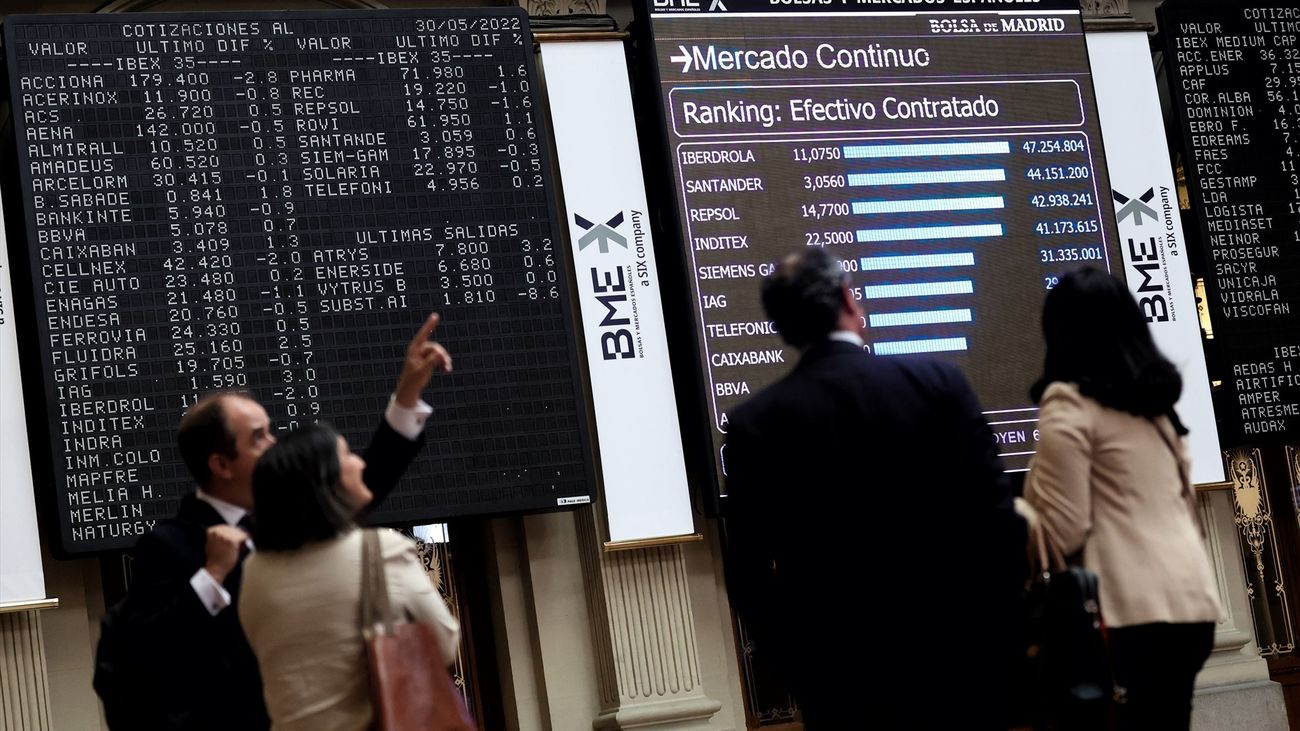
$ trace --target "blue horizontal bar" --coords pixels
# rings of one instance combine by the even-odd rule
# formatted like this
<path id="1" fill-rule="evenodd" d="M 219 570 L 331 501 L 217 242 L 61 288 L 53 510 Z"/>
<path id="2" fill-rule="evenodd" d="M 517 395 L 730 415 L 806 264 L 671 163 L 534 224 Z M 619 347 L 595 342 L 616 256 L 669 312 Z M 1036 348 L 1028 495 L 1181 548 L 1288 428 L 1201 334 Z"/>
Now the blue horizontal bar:
<path id="1" fill-rule="evenodd" d="M 857 214 L 906 213 L 919 212 L 1001 209 L 1005 207 L 1004 197 L 1000 196 L 970 196 L 952 198 L 858 201 L 852 203 L 852 213 Z"/>
<path id="2" fill-rule="evenodd" d="M 899 158 L 904 157 L 1010 154 L 1010 146 L 1008 142 L 997 142 L 935 143 L 854 145 L 844 146 L 843 151 L 846 159 Z"/>
<path id="3" fill-rule="evenodd" d="M 959 253 L 908 255 L 888 255 L 861 257 L 860 261 L 863 271 L 879 271 L 926 268 L 974 266 L 974 255 L 970 252 Z"/>
<path id="4" fill-rule="evenodd" d="M 917 171 L 904 171 L 850 174 L 847 183 L 853 186 L 904 185 L 947 183 L 986 182 L 1000 182 L 1006 180 L 1005 170 L 1000 168 L 988 169 Z"/>
<path id="5" fill-rule="evenodd" d="M 952 225 L 878 229 L 865 229 L 856 231 L 856 239 L 858 243 L 894 241 L 905 241 L 962 238 L 998 237 L 1005 233 L 1002 224 L 978 224 L 976 225 Z"/>
<path id="6" fill-rule="evenodd" d="M 966 351 L 968 347 L 966 337 L 957 337 L 955 338 L 921 339 L 913 340 L 877 342 L 872 345 L 873 354 L 882 356 L 942 352 Z"/>
<path id="7" fill-rule="evenodd" d="M 945 309 L 922 311 L 886 313 L 869 314 L 869 325 L 875 328 L 968 322 L 972 321 L 972 310 L 963 308 L 961 309 Z"/>
<path id="8" fill-rule="evenodd" d="M 879 299 L 912 297 L 935 296 L 973 293 L 973 284 L 971 280 L 956 280 L 954 281 L 924 282 L 884 285 L 867 285 L 862 287 L 864 297 L 868 299 Z"/>

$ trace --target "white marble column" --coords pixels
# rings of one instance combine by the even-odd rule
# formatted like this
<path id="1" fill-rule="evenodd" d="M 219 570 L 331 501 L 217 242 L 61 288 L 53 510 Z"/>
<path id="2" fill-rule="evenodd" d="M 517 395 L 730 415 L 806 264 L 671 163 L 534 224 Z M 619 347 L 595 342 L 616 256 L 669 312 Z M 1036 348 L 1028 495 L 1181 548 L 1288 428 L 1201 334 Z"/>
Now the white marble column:
<path id="1" fill-rule="evenodd" d="M 610 552 L 603 551 L 595 527 L 596 511 L 584 511 L 576 516 L 600 692 L 600 713 L 592 725 L 599 731 L 619 729 L 710 729 L 710 720 L 723 704 L 707 695 L 701 683 L 700 661 L 686 562 L 680 544 Z"/>
<path id="2" fill-rule="evenodd" d="M 20 611 L 0 614 L 0 731 L 49 731 L 51 727 L 47 671 L 40 613 L 36 611 Z"/>

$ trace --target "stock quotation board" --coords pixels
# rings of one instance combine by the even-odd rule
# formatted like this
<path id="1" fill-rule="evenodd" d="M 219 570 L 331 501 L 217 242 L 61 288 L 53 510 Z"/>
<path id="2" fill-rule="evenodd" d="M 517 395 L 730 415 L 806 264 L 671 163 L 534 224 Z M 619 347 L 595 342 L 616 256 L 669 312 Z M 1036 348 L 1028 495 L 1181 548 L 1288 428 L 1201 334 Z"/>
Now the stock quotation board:
<path id="1" fill-rule="evenodd" d="M 1007 470 L 1023 470 L 1035 450 L 1037 411 L 1026 392 L 1043 367 L 1039 312 L 1046 293 L 1070 269 L 1085 265 L 1118 270 L 1119 259 L 1079 5 L 1055 0 L 1026 5 L 1016 2 L 827 2 L 796 7 L 759 0 L 726 0 L 710 3 L 650 0 L 646 14 L 676 197 L 676 218 L 688 267 L 691 304 L 719 476 L 729 410 L 790 371 L 800 354 L 784 345 L 761 310 L 759 283 L 775 261 L 804 247 L 824 247 L 841 259 L 864 310 L 867 347 L 879 358 L 923 353 L 953 360 L 964 369 L 988 412 Z"/>
<path id="2" fill-rule="evenodd" d="M 1173 99 L 1183 136 L 1184 167 L 1206 257 L 1208 309 L 1224 362 L 1216 411 L 1224 437 L 1239 443 L 1256 443 L 1285 437 L 1300 428 L 1300 8 L 1293 2 L 1165 2 L 1158 11 Z"/>
<path id="3" fill-rule="evenodd" d="M 207 391 L 249 389 L 267 407 L 276 430 L 329 420 L 359 449 L 380 421 L 409 340 L 430 311 L 444 317 L 436 337 L 454 354 L 455 372 L 434 377 L 425 451 L 374 518 L 382 522 L 413 522 L 466 514 L 539 509 L 588 501 L 592 482 L 565 274 L 553 213 L 548 155 L 526 15 L 519 9 L 426 11 L 9 16 L 4 23 L 27 246 L 14 259 L 30 263 L 30 291 L 24 295 L 29 357 L 42 379 L 49 458 L 43 479 L 57 514 L 64 552 L 126 548 L 174 509 L 193 485 L 173 445 L 179 417 Z"/>

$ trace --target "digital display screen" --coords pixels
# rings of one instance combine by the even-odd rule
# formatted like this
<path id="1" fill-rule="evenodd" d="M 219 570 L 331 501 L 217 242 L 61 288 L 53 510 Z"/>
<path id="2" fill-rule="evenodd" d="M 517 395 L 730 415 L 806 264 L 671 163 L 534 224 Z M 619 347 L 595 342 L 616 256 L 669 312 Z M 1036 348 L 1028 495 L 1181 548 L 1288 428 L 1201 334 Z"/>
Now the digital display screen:
<path id="1" fill-rule="evenodd" d="M 1042 368 L 1040 310 L 1046 292 L 1069 270 L 1086 264 L 1118 272 L 1121 263 L 1078 4 L 997 2 L 814 3 L 797 7 L 760 0 L 651 0 L 645 11 L 671 170 L 680 245 L 689 270 L 690 298 L 718 475 L 723 476 L 728 411 L 791 370 L 800 354 L 783 344 L 762 311 L 758 285 L 772 263 L 802 247 L 825 247 L 842 260 L 865 314 L 866 344 L 878 358 L 927 353 L 962 366 L 986 409 L 1008 470 L 1023 470 L 1035 450 L 1037 411 L 1026 393 Z"/>
<path id="2" fill-rule="evenodd" d="M 444 317 L 436 337 L 454 354 L 455 372 L 434 377 L 427 448 L 374 517 L 379 522 L 424 522 L 461 515 L 551 508 L 588 501 L 593 482 L 566 274 L 552 201 L 549 157 L 528 20 L 520 9 L 426 11 L 8 16 L 4 25 L 27 247 L 15 247 L 14 266 L 30 265 L 24 311 L 29 360 L 39 363 L 48 426 L 48 485 L 66 553 L 128 548 L 194 488 L 173 444 L 180 417 L 205 391 L 248 388 L 266 406 L 277 430 L 328 419 L 360 450 L 381 418 L 410 338 L 430 311 Z"/>
<path id="3" fill-rule="evenodd" d="M 1181 2 L 1162 4 L 1159 15 L 1174 104 L 1182 133 L 1185 175 L 1206 258 L 1208 309 L 1223 362 L 1216 412 L 1224 438 L 1241 444 L 1280 439 L 1300 428 L 1300 339 L 1293 336 L 1300 327 L 1300 142 L 1300 9 L 1292 2 Z"/>

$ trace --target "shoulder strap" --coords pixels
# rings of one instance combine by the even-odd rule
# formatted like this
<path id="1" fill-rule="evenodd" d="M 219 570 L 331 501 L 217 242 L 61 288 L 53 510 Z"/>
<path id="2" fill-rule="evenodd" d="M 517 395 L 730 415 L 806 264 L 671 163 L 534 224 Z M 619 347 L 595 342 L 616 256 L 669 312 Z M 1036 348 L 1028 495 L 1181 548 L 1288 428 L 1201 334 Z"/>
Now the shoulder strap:
<path id="1" fill-rule="evenodd" d="M 362 528 L 362 575 L 361 598 L 361 621 L 362 631 L 368 636 L 373 633 L 391 634 L 394 623 L 386 583 L 382 552 L 379 540 L 379 534 L 376 529 Z"/>
<path id="2" fill-rule="evenodd" d="M 1046 533 L 1047 529 L 1040 518 L 1036 514 L 1028 521 L 1028 531 L 1036 549 L 1038 568 L 1045 580 L 1053 573 L 1068 568 L 1068 563 L 1055 544 L 1048 540 Z"/>

